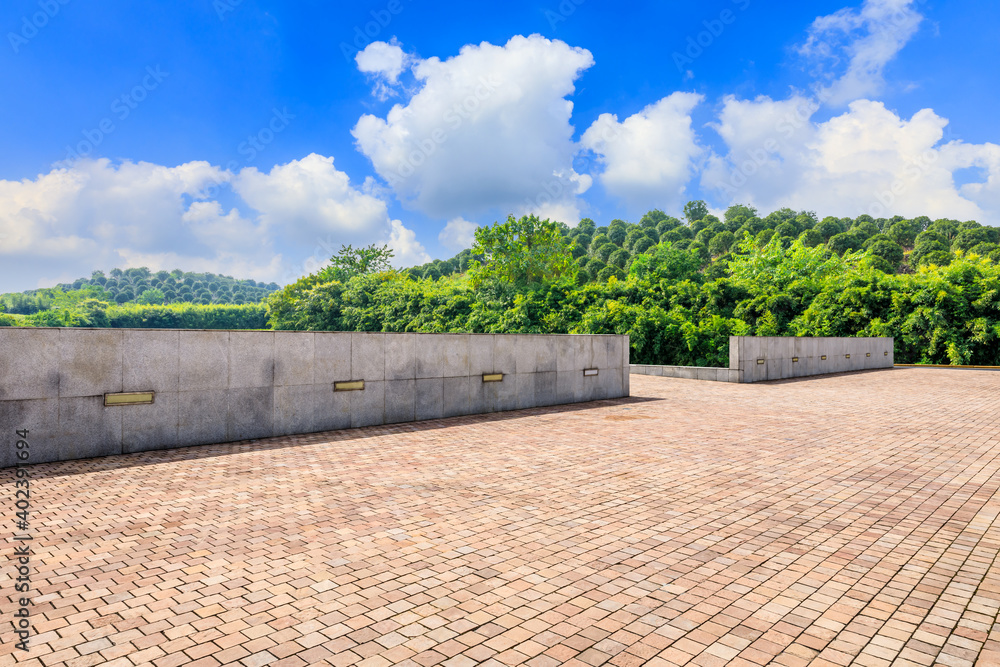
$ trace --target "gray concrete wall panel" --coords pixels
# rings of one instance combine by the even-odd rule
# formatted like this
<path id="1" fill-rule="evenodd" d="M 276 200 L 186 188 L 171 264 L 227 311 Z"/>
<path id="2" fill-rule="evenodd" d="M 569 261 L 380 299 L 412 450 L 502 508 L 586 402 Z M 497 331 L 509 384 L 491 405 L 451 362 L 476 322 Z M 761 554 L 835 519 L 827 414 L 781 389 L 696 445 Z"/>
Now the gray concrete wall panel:
<path id="1" fill-rule="evenodd" d="M 64 460 L 483 413 L 627 396 L 629 391 L 628 336 L 604 335 L 450 334 L 163 330 L 131 329 L 36 329 L 0 328 L 0 428 L 11 431 L 28 428 L 32 462 Z M 152 404 L 104 406 L 105 393 L 155 391 Z M 364 390 L 334 392 L 334 382 L 364 380 Z M 13 448 L 0 452 L 0 467 L 16 465 Z M 483 374 L 503 373 L 501 382 L 483 382 Z M 598 376 L 583 376 L 587 368 L 598 368 Z"/>

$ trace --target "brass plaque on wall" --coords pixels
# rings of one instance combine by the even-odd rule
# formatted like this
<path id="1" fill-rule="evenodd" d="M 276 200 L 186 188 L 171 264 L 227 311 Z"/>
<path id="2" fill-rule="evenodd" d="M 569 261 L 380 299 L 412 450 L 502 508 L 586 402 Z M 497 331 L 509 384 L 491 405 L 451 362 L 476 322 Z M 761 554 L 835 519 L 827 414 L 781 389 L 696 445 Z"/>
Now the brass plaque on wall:
<path id="1" fill-rule="evenodd" d="M 131 392 L 108 394 L 104 394 L 104 406 L 133 405 L 152 404 L 154 401 L 154 392 L 150 391 L 146 392 Z"/>
<path id="2" fill-rule="evenodd" d="M 334 382 L 334 391 L 338 392 L 343 391 L 355 391 L 364 390 L 364 380 L 356 380 L 352 381 Z"/>

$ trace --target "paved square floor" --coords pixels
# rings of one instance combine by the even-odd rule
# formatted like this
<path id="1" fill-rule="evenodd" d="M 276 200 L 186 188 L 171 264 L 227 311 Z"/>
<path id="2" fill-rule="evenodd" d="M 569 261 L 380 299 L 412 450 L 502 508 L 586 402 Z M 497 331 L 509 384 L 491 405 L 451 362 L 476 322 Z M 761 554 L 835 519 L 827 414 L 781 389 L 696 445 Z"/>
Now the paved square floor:
<path id="1" fill-rule="evenodd" d="M 30 653 L 14 651 L 12 631 L 12 470 L 0 471 L 6 491 L 2 527 L 5 558 L 0 580 L 0 664 L 133 666 L 464 665 L 959 665 L 1000 664 L 1000 495 L 1000 372 L 900 369 L 751 385 L 632 376 L 632 399 L 38 466 L 32 468 L 33 577 L 37 585 Z"/>

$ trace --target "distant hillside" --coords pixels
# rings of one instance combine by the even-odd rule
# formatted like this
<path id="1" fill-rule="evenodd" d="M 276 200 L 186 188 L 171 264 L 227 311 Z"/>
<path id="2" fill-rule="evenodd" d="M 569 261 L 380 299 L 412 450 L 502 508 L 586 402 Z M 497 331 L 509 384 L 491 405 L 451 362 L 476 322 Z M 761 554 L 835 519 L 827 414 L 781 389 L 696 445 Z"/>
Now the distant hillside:
<path id="1" fill-rule="evenodd" d="M 7 313 L 27 315 L 55 308 L 71 307 L 81 300 L 91 298 L 118 304 L 241 304 L 257 303 L 280 287 L 275 283 L 267 284 L 210 273 L 185 272 L 180 270 L 151 272 L 147 267 L 124 269 L 112 269 L 107 275 L 102 271 L 94 271 L 89 278 L 82 278 L 70 283 L 62 283 L 54 287 L 0 295 L 0 302 Z"/>

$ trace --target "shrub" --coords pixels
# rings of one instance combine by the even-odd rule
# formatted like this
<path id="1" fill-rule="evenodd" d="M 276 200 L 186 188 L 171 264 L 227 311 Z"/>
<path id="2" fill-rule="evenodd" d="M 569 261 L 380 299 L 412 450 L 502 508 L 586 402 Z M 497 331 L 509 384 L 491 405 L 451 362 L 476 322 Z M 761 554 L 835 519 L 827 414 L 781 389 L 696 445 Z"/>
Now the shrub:
<path id="1" fill-rule="evenodd" d="M 889 266 L 891 272 L 895 272 L 904 259 L 904 249 L 898 244 L 888 240 L 880 240 L 872 244 L 868 249 L 873 256 L 883 259 Z"/>

